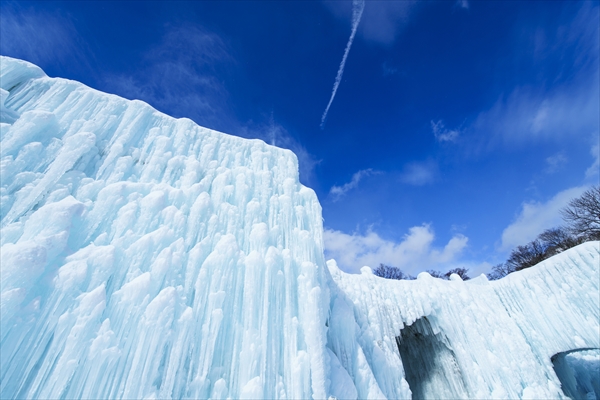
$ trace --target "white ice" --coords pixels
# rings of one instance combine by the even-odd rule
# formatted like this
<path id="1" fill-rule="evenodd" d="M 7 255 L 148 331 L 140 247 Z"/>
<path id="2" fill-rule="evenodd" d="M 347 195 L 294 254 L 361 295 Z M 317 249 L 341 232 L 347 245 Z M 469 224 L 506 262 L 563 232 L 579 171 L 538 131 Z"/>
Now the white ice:
<path id="1" fill-rule="evenodd" d="M 373 276 L 366 267 L 361 275 L 347 275 L 323 259 L 321 208 L 314 192 L 298 183 L 298 160 L 291 151 L 201 128 L 188 119 L 172 119 L 140 101 L 128 101 L 68 80 L 47 77 L 38 67 L 23 61 L 0 57 L 0 167 L 1 267 L 0 398 L 72 399 L 215 398 L 323 399 L 328 398 L 410 398 L 413 392 L 431 397 L 558 398 L 565 397 L 550 357 L 564 351 L 599 348 L 599 242 L 588 243 L 561 254 L 533 268 L 492 283 L 482 277 L 466 282 L 437 280 L 424 273 L 415 281 L 390 281 Z M 424 355 L 425 365 L 412 361 Z"/>
<path id="2" fill-rule="evenodd" d="M 489 281 L 483 276 L 464 282 L 455 274 L 449 282 L 434 278 L 422 272 L 415 281 L 397 281 L 378 278 L 366 266 L 360 275 L 345 274 L 337 268 L 335 261 L 329 261 L 328 265 L 335 284 L 331 290 L 333 319 L 336 312 L 350 314 L 330 326 L 328 336 L 336 354 L 345 354 L 343 365 L 349 371 L 356 370 L 364 354 L 380 389 L 387 398 L 411 398 L 404 383 L 413 383 L 410 389 L 425 398 L 523 398 L 544 399 L 564 397 L 560 382 L 554 371 L 551 359 L 555 354 L 580 349 L 600 349 L 600 242 L 589 242 L 559 254 L 530 269 L 514 273 L 498 281 Z M 399 347 L 409 348 L 402 357 L 399 353 Z M 355 342 L 345 337 L 355 331 Z M 369 397 L 367 392 L 361 393 L 359 387 L 359 398 Z M 428 359 L 428 363 L 418 362 L 420 358 Z M 408 334 L 417 330 L 421 336 Z"/>

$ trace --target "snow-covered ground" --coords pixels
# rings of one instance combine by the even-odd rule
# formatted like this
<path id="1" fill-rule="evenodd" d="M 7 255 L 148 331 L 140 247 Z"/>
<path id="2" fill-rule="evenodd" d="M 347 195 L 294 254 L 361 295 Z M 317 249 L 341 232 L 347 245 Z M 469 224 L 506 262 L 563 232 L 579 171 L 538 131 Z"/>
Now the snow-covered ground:
<path id="1" fill-rule="evenodd" d="M 298 183 L 298 160 L 291 151 L 201 128 L 188 119 L 172 119 L 144 103 L 102 93 L 72 81 L 47 77 L 36 65 L 1 56 L 0 184 L 1 252 L 0 398 L 138 398 L 345 398 L 410 398 L 412 394 L 428 397 L 559 398 L 563 396 L 551 359 L 555 354 L 576 349 L 600 348 L 599 241 L 585 244 L 494 283 L 482 277 L 466 282 L 437 280 L 424 273 L 415 281 L 390 281 L 373 276 L 368 268 L 360 275 L 347 275 L 323 257 L 321 208 L 314 192 Z"/>

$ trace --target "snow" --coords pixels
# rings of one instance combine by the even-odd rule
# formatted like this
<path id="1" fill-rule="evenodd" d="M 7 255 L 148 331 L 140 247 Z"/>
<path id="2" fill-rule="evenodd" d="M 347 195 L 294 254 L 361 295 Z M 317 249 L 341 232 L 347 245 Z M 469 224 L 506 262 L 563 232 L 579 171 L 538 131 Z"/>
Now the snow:
<path id="1" fill-rule="evenodd" d="M 570 397 L 574 399 L 590 400 L 600 398 L 600 348 L 593 350 L 585 350 L 567 353 L 561 353 L 553 358 L 554 369 L 563 383 L 563 391 Z"/>
<path id="2" fill-rule="evenodd" d="M 586 243 L 500 281 L 488 282 L 484 276 L 465 282 L 456 277 L 446 282 L 422 273 L 415 282 L 378 279 L 366 266 L 360 275 L 344 274 L 333 261 L 324 262 L 321 208 L 314 192 L 298 183 L 298 160 L 291 151 L 201 128 L 188 119 L 173 119 L 142 103 L 95 91 L 77 82 L 47 77 L 38 67 L 23 61 L 0 57 L 0 226 L 1 262 L 0 325 L 0 398 L 175 398 L 236 398 L 303 399 L 410 398 L 413 393 L 426 397 L 561 398 L 565 397 L 551 357 L 570 350 L 600 348 L 599 242 Z M 564 359 L 579 371 L 584 361 L 570 361 L 573 353 Z M 580 373 L 581 386 L 598 385 Z"/>
<path id="3" fill-rule="evenodd" d="M 372 274 L 370 268 L 363 268 L 361 275 L 350 275 L 340 271 L 332 259 L 328 264 L 334 283 L 332 293 L 334 315 L 339 301 L 352 310 L 336 311 L 345 314 L 346 332 L 351 330 L 349 319 L 354 313 L 356 341 L 347 340 L 334 351 L 338 354 L 357 354 L 352 347 L 359 345 L 384 396 L 388 398 L 411 398 L 404 381 L 408 381 L 412 393 L 418 392 L 425 398 L 562 398 L 561 382 L 554 372 L 551 358 L 558 353 L 581 349 L 600 348 L 600 242 L 589 242 L 559 254 L 529 269 L 514 273 L 498 281 L 488 281 L 484 275 L 466 282 L 459 279 L 448 281 L 432 278 L 428 273 L 420 273 L 416 281 L 397 281 L 380 278 Z M 348 370 L 352 369 L 358 358 L 344 357 L 341 364 Z M 332 337 L 333 344 L 340 340 Z"/>

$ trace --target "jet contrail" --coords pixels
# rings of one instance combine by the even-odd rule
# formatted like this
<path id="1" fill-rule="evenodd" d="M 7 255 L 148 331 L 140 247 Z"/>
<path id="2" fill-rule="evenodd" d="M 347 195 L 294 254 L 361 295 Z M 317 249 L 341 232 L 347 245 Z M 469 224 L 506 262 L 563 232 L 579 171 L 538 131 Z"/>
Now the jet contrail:
<path id="1" fill-rule="evenodd" d="M 320 125 L 321 129 L 324 129 L 326 118 L 329 110 L 337 91 L 339 85 L 341 81 L 346 61 L 361 18 L 364 8 L 365 4 L 365 0 L 353 0 L 353 5 L 352 28 L 351 34 L 344 53 L 343 58 L 338 70 L 337 75 L 335 80 L 331 97 L 322 117 L 321 123 Z"/>

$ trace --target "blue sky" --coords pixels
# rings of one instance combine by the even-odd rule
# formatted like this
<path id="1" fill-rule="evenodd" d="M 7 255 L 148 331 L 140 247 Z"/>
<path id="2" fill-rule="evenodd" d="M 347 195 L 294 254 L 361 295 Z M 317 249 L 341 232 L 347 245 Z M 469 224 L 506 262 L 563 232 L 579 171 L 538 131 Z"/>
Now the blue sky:
<path id="1" fill-rule="evenodd" d="M 146 102 L 174 117 L 189 117 L 201 125 L 235 135 L 256 138 L 293 150 L 299 157 L 301 181 L 315 190 L 323 207 L 326 256 L 335 258 L 343 269 L 355 273 L 364 265 L 390 264 L 414 274 L 429 268 L 444 270 L 462 265 L 476 275 L 505 260 L 511 249 L 534 238 L 542 230 L 560 224 L 558 210 L 592 184 L 598 184 L 599 106 L 599 3 L 566 1 L 410 1 L 322 2 L 318 1 L 128 2 L 0 2 L 0 53 L 34 62 L 50 75 L 74 79 L 97 89 Z M 321 123 L 338 74 L 341 78 L 325 122 Z M 347 55 L 341 76 L 340 65 L 347 49 Z M 357 30 L 348 48 L 353 28 Z"/>

